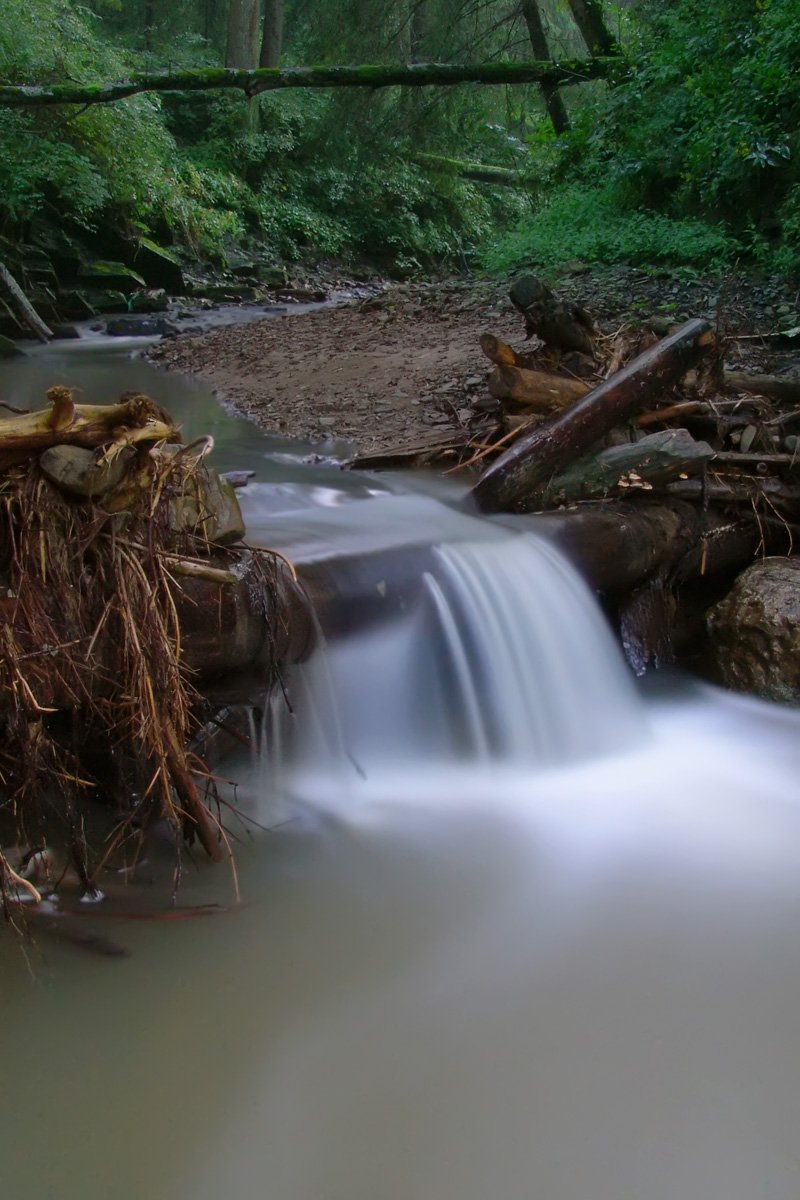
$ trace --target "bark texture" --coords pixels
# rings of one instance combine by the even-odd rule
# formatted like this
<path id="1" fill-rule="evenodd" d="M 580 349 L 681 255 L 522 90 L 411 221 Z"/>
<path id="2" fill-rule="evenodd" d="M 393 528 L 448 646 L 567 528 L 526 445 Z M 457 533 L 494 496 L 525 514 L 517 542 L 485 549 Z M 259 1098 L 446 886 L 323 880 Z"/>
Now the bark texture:
<path id="1" fill-rule="evenodd" d="M 526 23 L 534 55 L 538 60 L 550 60 L 551 56 L 543 23 L 537 0 L 521 0 L 521 10 Z M 543 100 L 555 132 L 558 136 L 571 128 L 566 108 L 556 85 L 543 80 L 540 85 Z"/>

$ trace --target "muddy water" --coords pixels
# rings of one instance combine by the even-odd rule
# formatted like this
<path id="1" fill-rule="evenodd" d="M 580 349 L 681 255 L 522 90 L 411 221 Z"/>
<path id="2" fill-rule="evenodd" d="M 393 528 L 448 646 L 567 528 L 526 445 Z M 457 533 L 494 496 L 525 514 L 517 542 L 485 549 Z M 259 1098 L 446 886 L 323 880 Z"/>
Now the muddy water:
<path id="1" fill-rule="evenodd" d="M 281 504 L 330 538 L 423 524 L 444 545 L 420 610 L 332 647 L 325 661 L 290 679 L 296 727 L 273 764 L 232 763 L 242 809 L 272 831 L 242 838 L 237 854 L 244 908 L 204 920 L 114 924 L 113 933 L 134 952 L 128 960 L 93 959 L 45 942 L 30 953 L 30 971 L 7 941 L 0 945 L 3 1079 L 2 1170 L 9 1191 L 72 1199 L 233 1200 L 629 1200 L 796 1200 L 800 1190 L 800 797 L 797 714 L 672 680 L 634 692 L 587 597 L 567 574 L 557 585 L 547 567 L 532 568 L 523 544 L 487 535 L 488 555 L 474 553 L 475 535 L 419 497 L 369 495 L 382 486 L 356 479 L 347 495 L 317 467 L 311 477 L 249 427 L 217 436 L 232 465 L 256 464 L 264 484 L 251 503 L 267 522 Z M 487 659 L 474 655 L 475 621 L 498 586 L 516 640 L 509 647 L 499 620 L 488 661 L 510 676 L 529 658 L 536 672 L 561 645 L 569 668 L 541 694 L 516 689 L 513 712 L 486 680 Z M 558 762 L 518 745 L 520 718 L 534 724 L 556 689 L 565 689 L 557 707 Z M 200 394 L 137 365 L 141 384 L 164 402 L 185 396 L 187 420 L 215 420 Z M 187 872 L 183 901 L 233 899 L 231 876 L 201 864 Z M 454 738 L 442 714 L 459 702 L 462 730 L 499 717 L 515 738 Z M 593 731 L 610 713 L 623 736 L 595 745 Z M 552 645 L 538 645 L 542 628 L 530 613 L 546 615 Z M 563 605 L 550 604 L 550 583 L 563 589 Z M 332 723 L 336 736 L 319 739 L 314 729 Z M 381 701 L 380 677 L 393 682 Z"/>

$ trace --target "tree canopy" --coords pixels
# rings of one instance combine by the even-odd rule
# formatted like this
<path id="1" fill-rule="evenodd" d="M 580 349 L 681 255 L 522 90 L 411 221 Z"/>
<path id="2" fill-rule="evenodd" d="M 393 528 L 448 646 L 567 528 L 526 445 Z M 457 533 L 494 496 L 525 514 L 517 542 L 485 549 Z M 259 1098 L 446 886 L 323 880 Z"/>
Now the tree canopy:
<path id="1" fill-rule="evenodd" d="M 800 23 L 797 0 L 720 0 L 700 8 L 690 0 L 641 0 L 614 4 L 591 0 L 278 0 L 83 0 L 0 0 L 0 235 L 60 254 L 86 244 L 99 256 L 148 238 L 184 256 L 225 263 L 244 249 L 276 261 L 338 257 L 404 272 L 468 263 L 496 267 L 579 258 L 718 265 L 738 259 L 789 273 L 800 266 L 800 75 L 796 60 Z M 478 77 L 495 86 L 435 87 L 428 85 Z M 506 171 L 524 186 L 507 188 Z"/>

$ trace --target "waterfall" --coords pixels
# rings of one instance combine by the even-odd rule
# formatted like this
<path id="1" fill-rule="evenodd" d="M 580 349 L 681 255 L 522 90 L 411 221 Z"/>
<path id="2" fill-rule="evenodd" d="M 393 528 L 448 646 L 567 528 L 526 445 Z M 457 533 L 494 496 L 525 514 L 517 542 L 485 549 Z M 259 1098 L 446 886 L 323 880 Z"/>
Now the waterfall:
<path id="1" fill-rule="evenodd" d="M 577 573 L 557 550 L 537 536 L 493 529 L 486 541 L 473 536 L 482 525 L 469 520 L 469 537 L 426 549 L 419 562 L 422 585 L 408 610 L 320 648 L 310 663 L 294 671 L 287 682 L 292 711 L 273 712 L 273 761 L 268 770 L 286 778 L 297 772 L 373 780 L 376 772 L 460 764 L 494 771 L 498 766 L 538 769 L 616 750 L 645 738 L 645 723 L 630 675 L 595 599 Z"/>

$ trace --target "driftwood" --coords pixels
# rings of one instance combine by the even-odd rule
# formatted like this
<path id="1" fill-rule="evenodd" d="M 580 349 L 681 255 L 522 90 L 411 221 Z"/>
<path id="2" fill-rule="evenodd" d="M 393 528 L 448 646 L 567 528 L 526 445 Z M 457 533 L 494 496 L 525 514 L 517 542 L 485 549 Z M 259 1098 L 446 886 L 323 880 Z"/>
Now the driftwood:
<path id="1" fill-rule="evenodd" d="M 540 424 L 506 451 L 483 475 L 473 489 L 472 496 L 481 509 L 495 511 L 512 508 L 529 510 L 537 506 L 542 486 L 564 465 L 585 452 L 616 424 L 630 416 L 678 380 L 714 341 L 709 322 L 694 319 L 681 327 L 676 333 L 653 346 L 568 409 Z"/>
<path id="2" fill-rule="evenodd" d="M 736 371 L 725 371 L 723 377 L 724 386 L 727 390 L 769 397 L 776 400 L 791 403 L 800 403 L 800 379 Z"/>
<path id="3" fill-rule="evenodd" d="M 546 412 L 569 406 L 588 393 L 590 387 L 582 381 L 538 370 L 528 370 L 517 366 L 501 365 L 495 367 L 488 380 L 489 391 L 496 398 L 506 402 L 516 410 L 528 410 Z"/>
<path id="4" fill-rule="evenodd" d="M 28 326 L 37 338 L 43 342 L 48 342 L 54 337 L 52 332 L 36 311 L 11 273 L 5 265 L 0 262 L 0 281 L 7 291 L 13 305 L 19 314 L 24 324 Z"/>
<path id="5" fill-rule="evenodd" d="M 147 397 L 135 395 L 115 405 L 95 406 L 75 404 L 71 390 L 60 386 L 48 390 L 50 408 L 0 420 L 0 467 L 7 467 L 58 444 L 92 447 L 112 445 L 117 449 L 142 442 L 163 440 L 177 436 L 176 428 L 169 417 Z"/>
<path id="6" fill-rule="evenodd" d="M 575 351 L 591 355 L 594 349 L 593 340 L 595 328 L 590 315 L 581 307 L 559 300 L 548 286 L 535 276 L 525 276 L 514 282 L 509 293 L 512 303 L 524 316 L 527 337 L 536 335 L 549 346 L 560 350 Z"/>

